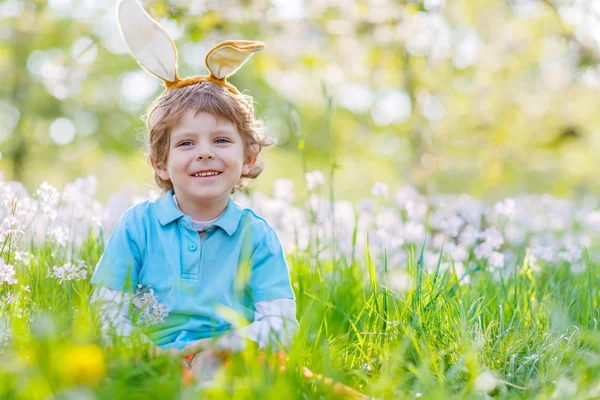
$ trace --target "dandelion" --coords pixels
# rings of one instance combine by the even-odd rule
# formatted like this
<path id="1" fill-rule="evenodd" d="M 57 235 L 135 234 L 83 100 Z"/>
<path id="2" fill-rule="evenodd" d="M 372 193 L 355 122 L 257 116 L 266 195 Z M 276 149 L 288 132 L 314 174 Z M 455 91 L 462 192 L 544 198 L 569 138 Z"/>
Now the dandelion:
<path id="1" fill-rule="evenodd" d="M 305 175 L 306 182 L 307 188 L 310 192 L 311 191 L 317 187 L 324 184 L 325 183 L 325 179 L 323 175 L 320 171 L 316 170 L 315 171 L 307 172 Z"/>
<path id="2" fill-rule="evenodd" d="M 92 385 L 98 382 L 107 375 L 107 367 L 103 351 L 99 346 L 92 344 L 87 345 L 72 345 L 63 351 L 63 355 L 60 358 L 62 361 L 60 365 L 60 373 L 61 377 L 65 382 L 73 384 Z"/>
<path id="3" fill-rule="evenodd" d="M 384 183 L 380 182 L 375 182 L 371 192 L 373 196 L 377 197 L 386 198 L 387 198 L 388 194 L 388 185 Z"/>

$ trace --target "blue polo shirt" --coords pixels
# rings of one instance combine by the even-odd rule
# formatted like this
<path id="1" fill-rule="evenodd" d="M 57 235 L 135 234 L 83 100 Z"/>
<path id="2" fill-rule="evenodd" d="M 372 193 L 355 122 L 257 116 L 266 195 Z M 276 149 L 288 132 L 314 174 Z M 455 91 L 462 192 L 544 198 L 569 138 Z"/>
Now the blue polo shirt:
<path id="1" fill-rule="evenodd" d="M 164 349 L 173 348 L 180 349 L 197 340 L 214 336 L 231 329 L 230 318 L 231 310 L 252 322 L 255 302 L 294 297 L 281 244 L 273 228 L 262 218 L 249 209 L 243 209 L 231 199 L 222 215 L 206 231 L 206 236 L 201 244 L 199 233 L 191 228 L 191 217 L 182 213 L 175 203 L 172 190 L 155 201 L 146 201 L 132 207 L 120 218 L 107 242 L 92 279 L 92 283 L 127 292 L 135 292 L 138 284 L 152 288 L 159 302 L 171 310 L 165 321 L 149 327 L 146 332 L 149 338 Z"/>

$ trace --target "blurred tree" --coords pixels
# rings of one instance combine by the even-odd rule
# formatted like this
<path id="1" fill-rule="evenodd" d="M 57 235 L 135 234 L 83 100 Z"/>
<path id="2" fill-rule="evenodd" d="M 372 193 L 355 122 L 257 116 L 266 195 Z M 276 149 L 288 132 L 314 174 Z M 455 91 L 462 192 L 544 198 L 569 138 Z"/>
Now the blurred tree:
<path id="1" fill-rule="evenodd" d="M 258 115 L 269 122 L 270 132 L 281 141 L 273 159 L 288 159 L 300 143 L 291 126 L 290 113 L 295 111 L 300 119 L 309 169 L 340 165 L 337 188 L 344 197 L 351 192 L 366 194 L 375 180 L 407 182 L 429 191 L 461 191 L 492 195 L 497 191 L 549 191 L 566 195 L 576 188 L 600 189 L 595 163 L 600 151 L 600 117 L 596 111 L 600 105 L 599 31 L 600 9 L 593 1 L 426 0 L 422 1 L 365 0 L 352 2 L 336 0 L 232 1 L 144 0 L 145 9 L 165 26 L 177 43 L 181 76 L 205 73 L 203 55 L 220 40 L 235 38 L 263 40 L 269 46 L 231 80 L 254 96 Z M 115 1 L 62 0 L 38 1 L 6 0 L 0 3 L 1 70 L 0 139 L 3 166 L 11 168 L 8 178 L 36 184 L 43 180 L 39 173 L 59 173 L 72 178 L 90 171 L 124 171 L 134 179 L 144 177 L 128 155 L 140 156 L 143 108 L 162 90 L 157 81 L 139 68 L 121 40 L 114 16 Z M 291 174 L 289 162 L 273 171 L 271 178 Z"/>

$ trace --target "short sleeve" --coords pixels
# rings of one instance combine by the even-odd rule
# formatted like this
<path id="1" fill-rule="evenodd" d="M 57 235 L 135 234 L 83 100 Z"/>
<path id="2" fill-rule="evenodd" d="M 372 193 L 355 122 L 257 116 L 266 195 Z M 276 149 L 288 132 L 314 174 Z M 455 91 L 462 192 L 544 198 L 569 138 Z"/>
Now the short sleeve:
<path id="1" fill-rule="evenodd" d="M 131 225 L 131 212 L 126 212 L 119 220 L 109 238 L 91 281 L 94 284 L 112 289 L 128 292 L 134 292 L 138 281 L 138 276 L 141 265 L 141 257 L 137 239 Z"/>
<path id="2" fill-rule="evenodd" d="M 265 301 L 283 298 L 294 299 L 294 294 L 290 284 L 288 269 L 281 244 L 274 230 L 271 228 L 260 242 L 253 252 L 250 262 L 251 266 L 250 287 L 253 302 Z"/>

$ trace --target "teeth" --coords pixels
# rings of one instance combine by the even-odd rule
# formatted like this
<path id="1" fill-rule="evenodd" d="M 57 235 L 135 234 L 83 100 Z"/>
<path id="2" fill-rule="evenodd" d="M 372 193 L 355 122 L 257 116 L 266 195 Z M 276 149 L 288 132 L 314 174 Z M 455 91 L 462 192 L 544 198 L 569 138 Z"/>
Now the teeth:
<path id="1" fill-rule="evenodd" d="M 198 177 L 204 177 L 211 176 L 215 176 L 220 174 L 220 172 L 201 172 L 203 173 L 198 173 L 193 175 L 193 176 Z"/>

